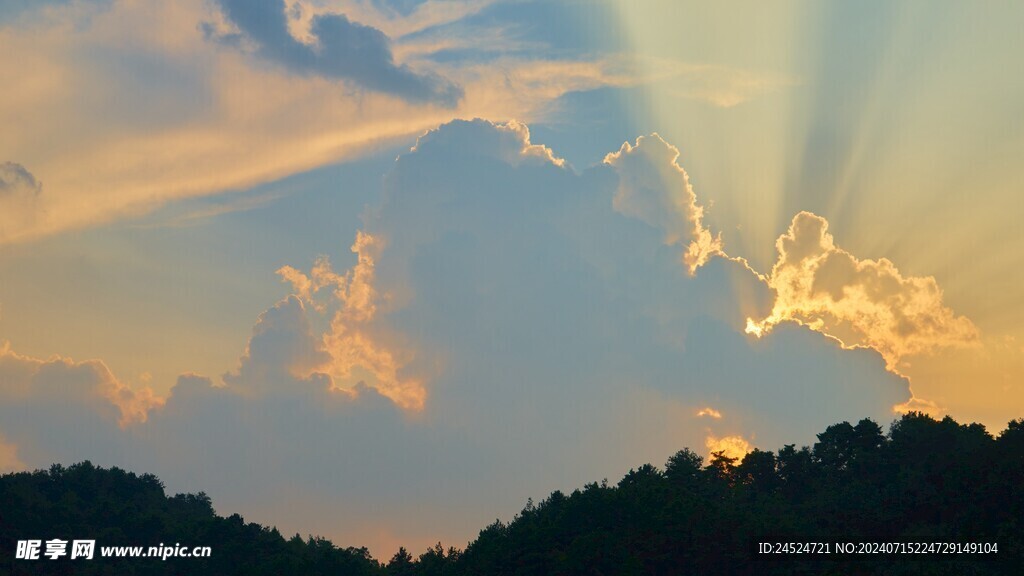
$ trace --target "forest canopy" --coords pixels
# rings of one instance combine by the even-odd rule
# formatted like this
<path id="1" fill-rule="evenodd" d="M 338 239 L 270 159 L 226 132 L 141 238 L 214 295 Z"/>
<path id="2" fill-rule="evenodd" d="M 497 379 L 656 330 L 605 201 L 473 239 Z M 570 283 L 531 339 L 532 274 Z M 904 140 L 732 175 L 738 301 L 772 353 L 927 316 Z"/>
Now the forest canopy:
<path id="1" fill-rule="evenodd" d="M 715 452 L 707 461 L 687 448 L 671 456 L 662 468 L 647 463 L 630 471 L 617 483 L 595 482 L 567 494 L 557 491 L 536 504 L 531 500 L 511 522 L 494 521 L 463 549 L 437 545 L 415 556 L 403 548 L 386 561 L 373 558 L 366 548 L 340 547 L 322 537 L 283 536 L 276 528 L 245 522 L 240 515 L 218 516 L 205 493 L 168 495 L 158 477 L 84 463 L 0 476 L 0 574 L 322 574 L 412 576 L 484 575 L 739 574 L 1017 574 L 1024 561 L 1020 537 L 1024 512 L 1024 420 L 1015 420 L 996 438 L 982 426 L 911 413 L 894 422 L 887 433 L 871 419 L 829 426 L 812 446 L 787 445 L 776 451 L 753 450 L 740 461 Z M 834 543 L 886 543 L 996 544 L 996 552 L 987 554 L 836 554 Z M 96 538 L 96 559 L 15 559 L 18 540 Z M 211 546 L 209 558 L 99 558 L 101 546 L 150 546 L 157 543 Z M 828 555 L 759 554 L 757 543 L 833 543 Z"/>

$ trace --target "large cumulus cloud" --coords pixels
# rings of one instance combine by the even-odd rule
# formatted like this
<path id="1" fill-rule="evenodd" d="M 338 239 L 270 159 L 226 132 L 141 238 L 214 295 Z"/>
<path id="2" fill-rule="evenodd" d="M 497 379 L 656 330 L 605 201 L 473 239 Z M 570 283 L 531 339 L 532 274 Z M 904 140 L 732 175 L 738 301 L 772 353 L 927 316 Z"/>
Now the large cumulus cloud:
<path id="1" fill-rule="evenodd" d="M 943 294 L 934 277 L 905 277 L 889 259 L 861 259 L 836 246 L 825 219 L 809 212 L 801 212 L 794 217 L 788 229 L 776 242 L 778 259 L 765 281 L 775 294 L 771 313 L 759 320 L 747 319 L 747 332 L 761 336 L 783 322 L 798 323 L 835 339 L 847 348 L 870 348 L 881 354 L 889 371 L 905 375 L 910 364 L 906 359 L 961 348 L 978 348 L 981 343 L 979 331 L 969 318 L 958 315 L 943 302 Z M 907 402 L 895 405 L 896 410 L 938 412 L 944 408 L 931 399 L 916 395 Z"/>
<path id="2" fill-rule="evenodd" d="M 331 536 L 344 545 L 370 545 L 378 556 L 390 555 L 397 545 L 425 546 L 440 539 L 459 546 L 495 516 L 510 517 L 530 498 L 618 474 L 646 461 L 661 463 L 677 449 L 809 442 L 825 423 L 868 416 L 885 421 L 893 403 L 908 399 L 907 382 L 887 370 L 874 350 L 849 351 L 801 326 L 778 327 L 767 340 L 742 333 L 745 317 L 769 315 L 774 293 L 742 263 L 700 249 L 700 260 L 684 260 L 711 235 L 699 219 L 699 195 L 690 187 L 670 145 L 652 136 L 620 151 L 619 158 L 577 173 L 548 148 L 532 141 L 525 124 L 456 120 L 426 134 L 385 175 L 380 203 L 369 210 L 351 248 L 356 262 L 340 269 L 324 258 L 279 269 L 291 292 L 260 316 L 236 367 L 220 379 L 184 374 L 163 402 L 154 402 L 128 421 L 115 400 L 122 392 L 96 364 L 48 364 L 8 353 L 3 373 L 0 433 L 18 461 L 30 467 L 84 459 L 157 473 L 175 490 L 206 490 L 224 511 L 239 511 L 258 521 Z M 721 418 L 697 416 L 710 406 Z"/>

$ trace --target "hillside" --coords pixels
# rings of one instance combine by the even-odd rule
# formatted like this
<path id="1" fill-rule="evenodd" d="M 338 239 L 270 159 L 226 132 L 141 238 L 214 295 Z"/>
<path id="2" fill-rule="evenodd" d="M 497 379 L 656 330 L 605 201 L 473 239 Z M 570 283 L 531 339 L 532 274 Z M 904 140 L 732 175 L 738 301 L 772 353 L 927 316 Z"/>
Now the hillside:
<path id="1" fill-rule="evenodd" d="M 662 469 L 648 464 L 631 471 L 616 484 L 592 483 L 570 494 L 555 492 L 538 504 L 531 502 L 508 524 L 496 520 L 462 551 L 438 546 L 415 557 L 402 549 L 385 564 L 371 557 L 365 548 L 340 548 L 322 538 L 283 537 L 276 529 L 245 522 L 240 516 L 218 517 L 204 493 L 168 496 L 158 477 L 96 467 L 89 463 L 0 476 L 0 574 L 312 574 L 445 576 L 449 575 L 778 574 L 1018 574 L 1024 563 L 1021 544 L 1024 468 L 1024 421 L 1014 421 L 996 438 L 981 427 L 914 414 L 895 421 L 888 434 L 870 420 L 832 425 L 809 447 L 786 446 L 776 452 L 754 451 L 738 463 L 718 453 L 707 463 L 688 449 L 676 453 Z M 103 545 L 150 546 L 158 543 L 211 546 L 210 558 L 141 558 L 47 559 L 44 543 L 38 560 L 15 560 L 17 540 L 95 538 L 97 557 Z M 835 543 L 902 543 L 941 554 L 839 554 Z M 830 544 L 828 555 L 756 555 L 758 542 L 814 542 Z M 996 544 L 995 554 L 948 554 L 949 544 Z"/>

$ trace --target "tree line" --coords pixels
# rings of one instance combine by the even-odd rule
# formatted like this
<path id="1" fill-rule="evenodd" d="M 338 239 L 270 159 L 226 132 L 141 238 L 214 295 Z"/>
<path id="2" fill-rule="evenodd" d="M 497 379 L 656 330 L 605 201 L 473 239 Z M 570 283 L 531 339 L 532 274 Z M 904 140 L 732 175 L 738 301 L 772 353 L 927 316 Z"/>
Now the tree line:
<path id="1" fill-rule="evenodd" d="M 872 420 L 834 424 L 818 435 L 814 446 L 787 445 L 776 451 L 753 450 L 739 461 L 716 452 L 707 461 L 687 448 L 672 455 L 661 469 L 648 463 L 630 471 L 616 484 L 593 482 L 567 495 L 557 490 L 538 503 L 531 501 L 511 521 L 490 524 L 464 549 L 437 545 L 415 556 L 403 548 L 386 562 L 373 558 L 366 548 L 340 547 L 321 537 L 284 537 L 277 529 L 246 522 L 238 515 L 218 517 L 205 493 L 168 496 L 160 479 L 85 463 L 0 476 L 0 574 L 178 574 L 447 576 L 765 574 L 1021 574 L 1024 564 L 1021 534 L 1024 511 L 1024 420 L 1013 421 L 996 437 L 982 426 L 911 413 L 894 422 L 887 433 Z M 183 543 L 213 546 L 212 557 L 200 559 L 15 560 L 18 539 L 94 537 L 98 543 Z M 995 543 L 995 554 L 902 554 L 842 555 L 770 554 L 757 554 L 757 543 Z"/>

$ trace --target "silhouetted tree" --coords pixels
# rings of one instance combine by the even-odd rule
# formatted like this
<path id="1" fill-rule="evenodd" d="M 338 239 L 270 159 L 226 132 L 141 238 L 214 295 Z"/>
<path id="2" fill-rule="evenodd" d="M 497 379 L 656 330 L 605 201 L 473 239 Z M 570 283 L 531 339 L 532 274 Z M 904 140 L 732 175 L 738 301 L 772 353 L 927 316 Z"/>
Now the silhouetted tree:
<path id="1" fill-rule="evenodd" d="M 321 574 L 415 576 L 777 574 L 1020 574 L 1024 561 L 1021 536 L 1024 525 L 1024 420 L 1014 420 L 996 439 L 981 426 L 911 412 L 892 424 L 886 436 L 874 421 L 841 422 L 820 433 L 813 447 L 786 445 L 776 452 L 753 450 L 740 460 L 715 452 L 705 466 L 701 457 L 686 448 L 669 457 L 663 471 L 648 463 L 630 471 L 616 484 L 590 483 L 568 495 L 558 491 L 536 504 L 531 499 L 510 523 L 494 522 L 462 551 L 437 544 L 415 558 L 402 547 L 384 567 L 363 548 L 339 548 L 325 538 L 294 536 L 286 541 L 276 529 L 245 522 L 240 516 L 219 517 L 205 493 L 165 496 L 163 483 L 157 477 L 95 467 L 90 463 L 0 476 L 0 550 L 9 555 L 18 539 L 87 536 L 111 544 L 148 546 L 162 541 L 213 545 L 213 558 L 183 562 L 96 561 L 91 563 L 0 561 L 1 574 Z M 996 543 L 999 551 L 994 555 L 854 557 L 760 559 L 752 553 L 756 542 L 919 542 Z"/>

